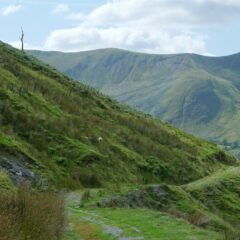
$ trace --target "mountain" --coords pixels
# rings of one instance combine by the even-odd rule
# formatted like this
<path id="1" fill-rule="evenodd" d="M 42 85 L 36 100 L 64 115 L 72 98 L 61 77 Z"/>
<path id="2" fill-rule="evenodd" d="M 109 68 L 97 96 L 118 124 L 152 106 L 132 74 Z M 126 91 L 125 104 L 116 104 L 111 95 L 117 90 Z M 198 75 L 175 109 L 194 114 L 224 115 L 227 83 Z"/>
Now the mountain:
<path id="1" fill-rule="evenodd" d="M 239 125 L 240 115 L 240 54 L 223 57 L 209 57 L 192 54 L 158 55 L 137 53 L 114 49 L 106 49 L 93 51 L 76 53 L 49 52 L 33 51 L 29 53 L 46 62 L 75 79 L 90 85 L 104 93 L 122 102 L 158 117 L 190 133 L 214 142 L 223 146 L 237 155 L 240 148 L 240 129 Z"/>
<path id="2" fill-rule="evenodd" d="M 14 188 L 5 172 L 16 183 L 28 180 L 44 189 L 59 188 L 72 189 L 91 188 L 79 196 L 69 196 L 70 202 L 77 198 L 77 206 L 70 204 L 68 208 L 71 227 L 65 239 L 75 239 L 84 236 L 84 239 L 92 239 L 91 234 L 102 236 L 97 239 L 111 239 L 106 237 L 106 229 L 124 229 L 127 237 L 142 233 L 130 230 L 129 226 L 145 229 L 142 234 L 148 239 L 168 238 L 170 230 L 171 239 L 222 239 L 223 233 L 227 236 L 239 236 L 239 223 L 240 209 L 237 203 L 239 199 L 239 162 L 216 145 L 187 134 L 159 120 L 118 103 L 87 86 L 69 78 L 34 58 L 1 42 L 0 43 L 0 167 L 6 171 L 0 173 L 0 190 Z M 120 207 L 124 209 L 115 211 L 107 207 L 109 203 L 113 207 Z M 165 227 L 159 229 L 159 223 Z"/>
<path id="3" fill-rule="evenodd" d="M 196 180 L 211 173 L 220 167 L 236 163 L 235 159 L 221 150 L 215 145 L 186 134 L 169 125 L 120 104 L 84 85 L 70 79 L 33 58 L 2 43 L 0 47 L 0 119 L 1 123 L 0 134 L 0 146 L 1 152 L 0 165 L 12 174 L 12 178 L 16 181 L 23 175 L 27 178 L 31 178 L 34 174 L 45 177 L 49 181 L 57 185 L 73 187 L 78 185 L 93 186 L 116 182 L 131 183 L 168 182 L 179 184 Z"/>

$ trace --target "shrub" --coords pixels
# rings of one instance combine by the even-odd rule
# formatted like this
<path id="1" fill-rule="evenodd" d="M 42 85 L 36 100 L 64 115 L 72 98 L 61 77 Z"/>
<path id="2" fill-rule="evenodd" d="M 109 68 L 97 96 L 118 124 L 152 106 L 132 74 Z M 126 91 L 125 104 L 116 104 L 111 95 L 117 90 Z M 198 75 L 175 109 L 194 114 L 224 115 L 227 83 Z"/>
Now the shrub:
<path id="1" fill-rule="evenodd" d="M 94 172 L 88 170 L 76 169 L 75 169 L 73 173 L 73 178 L 79 182 L 80 182 L 82 186 L 89 188 L 97 188 L 101 187 L 101 183 L 97 175 L 96 176 Z"/>
<path id="2" fill-rule="evenodd" d="M 35 193 L 31 192 L 28 188 L 24 187 L 19 187 L 16 193 L 11 192 L 2 190 L 0 192 L 0 240 L 44 240 L 48 239 L 55 240 L 60 239 L 63 232 L 64 226 L 64 202 L 62 198 L 58 195 L 54 193 Z"/>
<path id="3" fill-rule="evenodd" d="M 177 217 L 175 218 L 179 218 L 186 219 L 187 218 L 187 214 L 174 207 L 171 207 L 167 209 L 166 212 L 171 215 Z"/>
<path id="4" fill-rule="evenodd" d="M 91 197 L 91 195 L 90 190 L 85 190 L 87 191 L 84 191 L 82 195 L 80 200 L 80 204 L 79 207 L 84 207 L 85 203 L 89 201 Z"/>
<path id="5" fill-rule="evenodd" d="M 84 202 L 89 201 L 89 200 L 91 196 L 91 194 L 89 190 L 87 190 L 84 192 L 83 193 L 81 197 L 81 201 Z"/>
<path id="6" fill-rule="evenodd" d="M 223 233 L 224 239 L 225 240 L 236 240 L 240 239 L 240 233 L 236 233 L 231 231 L 226 231 Z"/>
<path id="7" fill-rule="evenodd" d="M 211 220 L 210 218 L 203 215 L 203 214 L 199 212 L 195 212 L 189 216 L 188 221 L 192 224 L 202 227 L 206 227 L 209 223 Z"/>

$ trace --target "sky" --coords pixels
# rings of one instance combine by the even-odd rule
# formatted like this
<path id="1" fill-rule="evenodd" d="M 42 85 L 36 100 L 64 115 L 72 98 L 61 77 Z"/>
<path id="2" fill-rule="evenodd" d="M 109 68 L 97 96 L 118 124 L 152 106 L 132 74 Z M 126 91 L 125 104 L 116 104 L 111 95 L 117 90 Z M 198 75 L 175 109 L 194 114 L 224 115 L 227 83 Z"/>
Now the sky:
<path id="1" fill-rule="evenodd" d="M 69 52 L 82 51 L 103 48 L 120 48 L 140 52 L 160 54 L 185 53 L 194 53 L 212 56 L 217 56 L 228 55 L 240 52 L 240 0 L 64 0 L 60 1 L 56 0 L 0 0 L 0 40 L 7 42 L 16 47 L 21 46 L 19 41 L 21 26 L 25 34 L 25 48 L 29 49 L 52 50 Z"/>

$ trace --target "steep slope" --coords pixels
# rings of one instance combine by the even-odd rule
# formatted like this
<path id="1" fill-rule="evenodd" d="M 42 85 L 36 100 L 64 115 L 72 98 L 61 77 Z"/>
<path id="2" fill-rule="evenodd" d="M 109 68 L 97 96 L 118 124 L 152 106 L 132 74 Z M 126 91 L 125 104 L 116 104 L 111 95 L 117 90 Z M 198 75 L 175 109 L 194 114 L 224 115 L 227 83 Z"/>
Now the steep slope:
<path id="1" fill-rule="evenodd" d="M 29 52 L 38 58 L 50 64 L 75 79 L 88 84 L 121 101 L 152 115 L 160 117 L 164 120 L 190 133 L 215 142 L 231 150 L 237 155 L 239 151 L 240 131 L 239 125 L 240 107 L 240 54 L 224 57 L 207 57 L 191 54 L 167 55 L 156 55 L 135 53 L 113 49 L 102 50 L 78 53 L 42 52 L 36 51 Z"/>
<path id="2" fill-rule="evenodd" d="M 43 176 L 57 185 L 75 187 L 80 185 L 89 186 L 99 186 L 103 184 L 118 182 L 127 183 L 143 183 L 164 181 L 178 184 L 185 183 L 198 179 L 225 165 L 236 164 L 236 160 L 222 151 L 214 145 L 188 135 L 164 123 L 120 105 L 108 98 L 83 85 L 73 81 L 22 53 L 2 43 L 0 43 L 0 119 L 1 123 L 0 134 L 0 144 L 1 150 L 0 165 L 9 171 L 15 181 L 22 177 L 39 179 Z"/>
<path id="3" fill-rule="evenodd" d="M 127 191 L 118 191 L 118 193 L 112 197 L 110 196 L 105 196 L 97 202 L 100 207 L 120 208 L 148 208 L 164 212 L 185 220 L 192 224 L 209 229 L 214 229 L 219 232 L 224 232 L 228 231 L 228 239 L 239 239 L 240 233 L 239 229 L 240 225 L 240 209 L 239 205 L 240 189 L 240 167 L 229 167 L 231 168 L 222 169 L 206 177 L 185 185 L 177 186 L 163 184 L 155 185 L 139 186 Z"/>
<path id="4" fill-rule="evenodd" d="M 200 202 L 204 203 L 209 210 L 219 215 L 226 221 L 230 223 L 238 230 L 240 226 L 240 208 L 239 204 L 240 190 L 240 168 L 238 167 L 229 168 L 225 170 L 221 170 L 215 173 L 210 176 L 197 181 L 186 185 L 184 188 L 187 191 L 195 198 L 199 200 Z"/>
<path id="5" fill-rule="evenodd" d="M 62 74 L 31 57 L 1 42 L 0 44 L 0 167 L 7 170 L 11 178 L 16 182 L 25 178 L 42 185 L 50 184 L 59 187 L 73 188 L 86 187 L 104 187 L 100 189 L 94 189 L 85 192 L 85 200 L 91 197 L 92 191 L 100 196 L 94 198 L 95 203 L 104 205 L 99 198 L 110 192 L 111 196 L 121 193 L 122 189 L 136 187 L 140 188 L 127 198 L 124 204 L 131 204 L 131 200 L 136 204 L 143 202 L 140 206 L 160 210 L 160 214 L 150 210 L 129 209 L 117 210 L 114 215 L 110 209 L 91 208 L 92 202 L 84 203 L 84 194 L 81 195 L 81 209 L 73 208 L 66 208 L 70 212 L 71 231 L 65 239 L 75 239 L 79 237 L 78 233 L 86 239 L 92 239 L 91 230 L 98 239 L 108 239 L 113 237 L 102 232 L 98 225 L 123 229 L 123 234 L 114 237 L 119 239 L 130 236 L 137 236 L 135 232 L 129 230 L 129 226 L 137 225 L 142 229 L 144 238 L 151 239 L 165 238 L 168 234 L 170 227 L 174 229 L 170 235 L 172 239 L 184 239 L 188 237 L 196 239 L 222 239 L 222 231 L 237 235 L 238 207 L 231 208 L 229 212 L 213 201 L 213 208 L 209 208 L 204 204 L 205 194 L 197 197 L 190 187 L 193 181 L 200 181 L 209 182 L 212 172 L 218 176 L 219 171 L 227 171 L 231 181 L 239 164 L 236 159 L 213 144 L 187 134 L 163 122 L 119 104 L 109 98 L 86 86 L 70 79 Z M 229 189 L 228 185 L 224 189 L 232 195 L 235 204 L 239 183 L 238 178 Z M 5 173 L 1 173 L 0 184 L 6 189 L 11 188 L 10 182 Z M 164 224 L 164 228 L 159 231 L 159 224 Z M 233 203 L 224 197 L 227 204 Z M 215 214 L 215 209 L 219 209 L 220 214 Z M 205 217 L 210 217 L 209 221 L 205 222 Z M 155 184 L 145 186 L 146 182 Z M 178 220 L 182 215 L 185 220 Z M 205 226 L 208 230 L 200 229 Z M 142 217 L 143 221 L 137 221 Z M 91 214 L 95 216 L 89 218 Z"/>

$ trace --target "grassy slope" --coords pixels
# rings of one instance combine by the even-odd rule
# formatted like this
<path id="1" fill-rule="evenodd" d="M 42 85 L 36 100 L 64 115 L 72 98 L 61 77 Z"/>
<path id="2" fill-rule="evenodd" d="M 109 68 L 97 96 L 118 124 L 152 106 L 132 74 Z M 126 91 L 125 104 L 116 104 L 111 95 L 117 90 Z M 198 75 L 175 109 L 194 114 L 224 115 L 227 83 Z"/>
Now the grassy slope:
<path id="1" fill-rule="evenodd" d="M 71 201 L 79 204 L 76 205 L 83 207 L 77 210 L 83 214 L 82 216 L 86 215 L 95 205 L 105 209 L 102 213 L 107 215 L 112 213 L 109 209 L 121 208 L 123 212 L 127 214 L 128 210 L 122 209 L 140 209 L 145 208 L 160 211 L 164 216 L 163 212 L 179 219 L 183 219 L 186 223 L 221 233 L 221 235 L 228 236 L 226 239 L 238 239 L 240 235 L 239 228 L 240 216 L 239 199 L 240 193 L 239 188 L 240 184 L 239 179 L 239 167 L 230 167 L 219 171 L 195 182 L 180 186 L 168 185 L 164 184 L 132 187 L 128 188 L 120 188 L 114 191 L 105 190 L 91 191 L 87 194 L 88 198 L 84 197 L 81 204 L 78 197 Z M 118 213 L 114 220 L 123 221 L 119 215 Z M 143 222 L 136 226 L 145 227 Z M 133 222 L 126 220 L 126 225 Z M 149 224 L 156 224 L 153 219 Z M 176 227 L 176 232 L 180 230 Z M 86 195 L 87 191 L 82 195 Z M 139 214 L 143 213 L 139 210 Z M 94 211 L 98 211 L 96 208 Z M 137 214 L 137 210 L 134 212 Z"/>
<path id="2" fill-rule="evenodd" d="M 7 190 L 14 191 L 14 186 L 7 173 L 2 171 L 0 171 L 0 189 L 1 189 Z"/>
<path id="3" fill-rule="evenodd" d="M 209 230 L 200 228 L 183 219 L 177 218 L 173 215 L 144 208 L 137 208 L 133 209 L 129 208 L 93 208 L 92 205 L 99 197 L 105 194 L 113 194 L 108 191 L 101 189 L 103 190 L 90 190 L 90 203 L 85 202 L 86 206 L 79 208 L 80 199 L 81 199 L 82 192 L 74 192 L 70 194 L 67 199 L 69 215 L 69 220 L 70 224 L 64 240 L 85 239 L 105 240 L 116 239 L 114 240 L 123 239 L 147 239 L 151 240 L 162 239 L 162 240 L 169 239 L 179 240 L 188 239 L 223 239 L 222 233 L 218 233 L 212 229 Z M 126 190 L 119 190 L 121 191 L 127 191 Z"/>
<path id="4" fill-rule="evenodd" d="M 37 61 L 6 45 L 1 42 L 0 47 L 0 127 L 0 145 L 1 155 L 16 155 L 20 152 L 28 161 L 29 167 L 34 166 L 33 171 L 44 176 L 55 185 L 69 187 L 109 185 L 130 184 L 139 184 L 157 182 L 162 182 L 180 185 L 202 178 L 219 169 L 224 169 L 237 163 L 235 159 L 222 151 L 215 145 L 188 135 L 166 124 L 121 105 L 85 86 L 74 82 L 61 74 Z M 176 230 L 171 233 L 173 238 L 177 235 L 183 239 L 187 235 L 191 235 L 197 239 L 203 239 L 207 236 L 212 239 L 218 239 L 219 235 L 211 231 L 204 231 L 191 226 L 187 222 L 177 220 L 163 214 L 158 214 L 156 219 L 156 213 L 146 210 L 127 210 L 113 214 L 108 210 L 102 210 L 96 209 L 102 217 L 108 217 L 112 224 L 122 227 L 129 234 L 127 227 L 121 224 L 128 218 L 129 213 L 133 214 L 130 222 L 139 225 L 146 236 L 154 238 L 168 234 L 170 227 Z M 167 200 L 169 207 L 176 207 L 184 213 L 191 214 L 201 207 L 201 214 L 213 216 L 209 227 L 231 229 L 228 222 L 223 222 L 219 216 L 213 214 L 202 204 L 179 186 L 162 185 L 171 193 Z M 105 239 L 105 235 L 98 226 L 89 225 L 101 238 L 95 239 Z M 76 223 L 79 232 L 89 234 L 83 228 L 85 221 Z M 166 228 L 161 230 L 153 227 L 151 223 L 162 222 Z M 148 218 L 150 224 L 145 226 L 142 222 L 136 222 L 140 216 Z M 100 136 L 104 141 L 97 141 Z M 152 192 L 147 188 L 150 197 Z M 158 199 L 152 199 L 159 204 Z M 88 236 L 84 239 L 94 239 Z M 74 240 L 74 235 L 69 237 Z"/>
<path id="5" fill-rule="evenodd" d="M 217 172 L 210 176 L 192 183 L 188 184 L 184 187 L 186 191 L 190 193 L 193 197 L 197 199 L 201 202 L 205 204 L 210 211 L 214 212 L 233 225 L 238 230 L 240 226 L 240 208 L 239 204 L 240 190 L 240 167 L 234 168 L 229 168 L 225 170 L 221 170 Z"/>
<path id="6" fill-rule="evenodd" d="M 1 98 L 0 113 L 1 126 L 0 131 L 0 144 L 2 150 L 9 153 L 21 152 L 33 163 L 38 164 L 38 171 L 56 184 L 75 187 L 81 184 L 87 186 L 98 186 L 103 183 L 120 181 L 124 183 L 143 183 L 164 181 L 179 184 L 189 182 L 207 175 L 225 164 L 234 164 L 235 160 L 221 151 L 214 145 L 188 135 L 174 128 L 121 105 L 85 86 L 71 80 L 35 60 L 8 46 L 0 44 L 0 93 Z M 103 141 L 97 141 L 100 136 Z"/>
<path id="7" fill-rule="evenodd" d="M 73 209 L 71 218 L 72 228 L 64 239 L 68 240 L 80 239 L 108 240 L 113 239 L 139 239 L 158 240 L 156 239 L 181 240 L 192 239 L 203 240 L 207 239 L 218 240 L 223 239 L 221 235 L 213 231 L 205 230 L 196 227 L 182 220 L 180 220 L 166 214 L 144 209 L 97 209 L 93 210 L 91 209 L 81 210 L 82 211 L 74 210 Z M 115 237 L 111 233 L 116 230 Z"/>
<path id="8" fill-rule="evenodd" d="M 134 53 L 112 49 L 94 51 L 79 53 L 65 53 L 53 52 L 47 53 L 35 51 L 30 53 L 50 64 L 74 78 L 90 85 L 115 98 L 156 116 L 160 116 L 163 119 L 191 133 L 215 142 L 233 150 L 237 154 L 239 149 L 240 133 L 239 123 L 240 115 L 240 96 L 239 92 L 240 86 L 239 80 L 240 74 L 239 70 L 240 58 L 239 54 L 226 57 L 214 58 L 200 56 L 191 54 L 169 55 L 155 55 Z"/>

